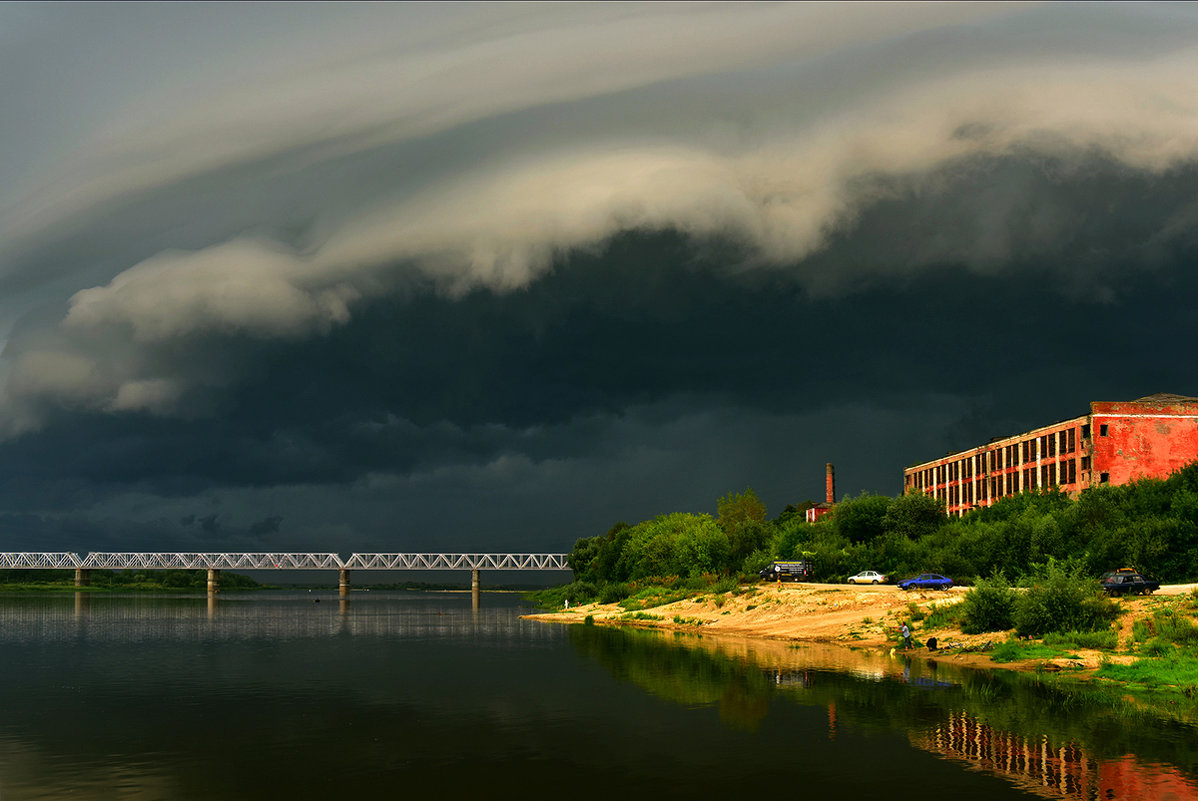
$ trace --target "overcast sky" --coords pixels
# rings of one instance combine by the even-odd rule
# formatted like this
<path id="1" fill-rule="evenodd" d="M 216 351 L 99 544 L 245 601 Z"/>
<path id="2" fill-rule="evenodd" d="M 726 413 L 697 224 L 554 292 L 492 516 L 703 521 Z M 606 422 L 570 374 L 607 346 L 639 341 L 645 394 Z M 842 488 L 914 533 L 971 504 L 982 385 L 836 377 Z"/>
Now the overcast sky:
<path id="1" fill-rule="evenodd" d="M 577 538 L 671 511 L 713 512 L 719 496 L 752 486 L 775 516 L 787 504 L 823 497 L 824 463 L 836 464 L 838 495 L 899 492 L 903 466 L 1088 411 L 1088 403 L 1168 392 L 1198 396 L 1194 351 L 1198 273 L 1198 6 L 1174 4 L 162 4 L 6 4 L 0 15 L 0 550 L 568 551 Z"/>

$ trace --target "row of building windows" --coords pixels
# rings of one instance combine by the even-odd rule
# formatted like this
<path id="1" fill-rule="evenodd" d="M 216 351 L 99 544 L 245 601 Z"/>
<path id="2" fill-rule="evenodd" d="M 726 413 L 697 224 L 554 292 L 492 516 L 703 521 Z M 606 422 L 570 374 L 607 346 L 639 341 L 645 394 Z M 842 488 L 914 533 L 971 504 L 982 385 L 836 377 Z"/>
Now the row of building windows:
<path id="1" fill-rule="evenodd" d="M 1012 496 L 1026 490 L 1076 484 L 1078 480 L 1079 471 L 1083 473 L 1090 469 L 1090 457 L 1048 463 L 968 481 L 930 488 L 919 487 L 935 497 L 943 500 L 948 508 L 972 505 L 1008 496 Z M 1100 483 L 1105 483 L 1110 479 L 1105 473 L 1100 476 Z"/>
<path id="2" fill-rule="evenodd" d="M 1079 435 L 1083 443 L 1089 436 L 1089 425 L 1084 425 L 1079 428 L 1072 427 L 979 453 L 976 457 L 968 456 L 948 463 L 927 468 L 914 474 L 914 484 L 921 489 L 956 481 L 970 480 L 979 475 L 1013 468 L 1043 459 L 1072 454 L 1077 451 Z M 1088 457 L 1084 457 L 1082 470 L 1088 469 Z M 1075 483 L 1075 479 L 1067 481 L 1055 481 L 1047 483 Z"/>

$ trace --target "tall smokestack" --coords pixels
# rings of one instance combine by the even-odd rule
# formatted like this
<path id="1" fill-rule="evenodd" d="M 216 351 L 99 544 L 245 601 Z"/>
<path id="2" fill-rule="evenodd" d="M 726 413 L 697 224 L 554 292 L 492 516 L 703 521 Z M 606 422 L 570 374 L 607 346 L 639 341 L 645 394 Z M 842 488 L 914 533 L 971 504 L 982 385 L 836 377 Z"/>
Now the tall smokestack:
<path id="1" fill-rule="evenodd" d="M 829 505 L 835 503 L 835 489 L 834 468 L 832 463 L 826 463 L 826 501 Z"/>

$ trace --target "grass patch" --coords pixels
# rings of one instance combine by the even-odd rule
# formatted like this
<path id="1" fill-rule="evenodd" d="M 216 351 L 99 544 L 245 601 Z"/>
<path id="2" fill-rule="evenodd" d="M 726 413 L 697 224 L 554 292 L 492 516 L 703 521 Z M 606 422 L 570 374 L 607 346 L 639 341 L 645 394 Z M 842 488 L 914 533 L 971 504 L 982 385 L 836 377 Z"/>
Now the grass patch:
<path id="1" fill-rule="evenodd" d="M 910 620 L 914 622 L 918 622 L 924 620 L 926 614 L 923 609 L 919 606 L 917 602 L 912 601 L 907 603 L 907 608 Z"/>
<path id="2" fill-rule="evenodd" d="M 740 587 L 738 580 L 734 577 L 726 577 L 718 580 L 711 586 L 711 591 L 715 593 L 721 593 L 736 592 Z"/>
<path id="3" fill-rule="evenodd" d="M 943 603 L 937 604 L 926 614 L 921 628 L 925 630 L 934 630 L 954 628 L 961 628 L 964 620 L 966 611 L 963 603 L 957 602 L 953 603 Z"/>
<path id="4" fill-rule="evenodd" d="M 658 621 L 663 620 L 663 616 L 640 611 L 626 613 L 620 616 L 620 620 L 637 620 Z"/>
<path id="5" fill-rule="evenodd" d="M 1057 632 L 1044 635 L 1043 644 L 1049 647 L 1064 649 L 1082 649 L 1115 650 L 1118 646 L 1118 633 L 1112 629 L 1104 631 L 1078 632 Z"/>
<path id="6" fill-rule="evenodd" d="M 1045 660 L 1062 657 L 1077 658 L 1077 656 L 1059 648 L 1049 646 L 1039 642 L 1025 642 L 1012 639 L 999 643 L 990 654 L 990 658 L 996 662 L 1003 663 L 1026 660 Z"/>
<path id="7" fill-rule="evenodd" d="M 620 602 L 620 606 L 626 611 L 631 612 L 660 606 L 692 596 L 692 592 L 684 588 L 673 588 L 661 586 L 650 586 L 642 589 L 634 595 Z"/>
<path id="8" fill-rule="evenodd" d="M 1137 685 L 1152 689 L 1162 689 L 1173 688 L 1189 697 L 1198 694 L 1198 655 L 1175 653 L 1167 657 L 1141 659 L 1131 664 L 1103 664 L 1095 674 L 1100 678 Z"/>

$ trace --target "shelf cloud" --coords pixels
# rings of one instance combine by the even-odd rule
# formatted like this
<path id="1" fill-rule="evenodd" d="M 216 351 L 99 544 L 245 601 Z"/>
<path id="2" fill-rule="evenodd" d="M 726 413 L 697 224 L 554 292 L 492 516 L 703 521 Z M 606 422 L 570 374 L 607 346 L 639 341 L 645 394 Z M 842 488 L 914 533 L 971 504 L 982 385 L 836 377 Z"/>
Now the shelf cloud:
<path id="1" fill-rule="evenodd" d="M 996 426 L 1059 407 L 1013 399 L 1016 386 L 1068 386 L 1072 404 L 1099 392 L 1196 391 L 1165 353 L 1136 380 L 1092 374 L 1086 357 L 1058 370 L 1013 358 L 1037 342 L 1068 348 L 1087 337 L 974 332 L 974 357 L 996 372 L 988 383 L 963 376 L 972 358 L 940 340 L 967 298 L 983 321 L 1043 306 L 1048 332 L 1101 315 L 1131 333 L 1146 313 L 1128 305 L 1151 297 L 1157 324 L 1174 319 L 1179 287 L 1190 286 L 1198 209 L 1192 190 L 1198 156 L 1198 11 L 1174 4 L 711 4 L 689 5 L 190 7 L 0 9 L 0 98 L 13 113 L 0 178 L 0 458 L 49 460 L 64 432 L 154 464 L 165 441 L 221 443 L 240 466 L 225 473 L 161 464 L 127 482 L 174 479 L 186 498 L 209 487 L 293 486 L 301 473 L 331 493 L 348 481 L 525 464 L 567 466 L 587 455 L 578 431 L 622 412 L 714 421 L 722 408 L 759 422 L 783 413 L 780 388 L 741 371 L 821 361 L 820 376 L 805 384 L 783 380 L 798 420 L 874 388 L 875 420 L 934 407 L 944 441 L 979 434 L 977 408 L 1001 409 Z M 258 535 L 287 537 L 288 515 L 260 509 Z M 394 447 L 384 456 L 354 433 L 378 425 Z M 55 462 L 88 487 L 97 479 L 75 459 Z M 710 365 L 749 346 L 762 350 L 736 367 Z M 871 487 L 902 464 L 862 468 Z M 690 502 L 679 481 L 658 503 Z M 903 317 L 897 298 L 924 316 Z"/>

